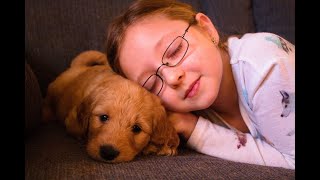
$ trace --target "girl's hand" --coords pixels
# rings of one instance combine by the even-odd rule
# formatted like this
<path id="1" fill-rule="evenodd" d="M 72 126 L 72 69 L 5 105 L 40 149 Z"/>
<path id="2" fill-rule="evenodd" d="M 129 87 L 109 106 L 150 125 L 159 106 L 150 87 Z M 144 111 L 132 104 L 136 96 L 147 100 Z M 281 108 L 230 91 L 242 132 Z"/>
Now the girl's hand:
<path id="1" fill-rule="evenodd" d="M 191 113 L 180 113 L 169 111 L 168 112 L 167 111 L 169 120 L 172 122 L 172 123 L 178 134 L 182 135 L 185 140 L 187 141 L 191 135 L 197 123 L 198 119 L 198 117 Z"/>

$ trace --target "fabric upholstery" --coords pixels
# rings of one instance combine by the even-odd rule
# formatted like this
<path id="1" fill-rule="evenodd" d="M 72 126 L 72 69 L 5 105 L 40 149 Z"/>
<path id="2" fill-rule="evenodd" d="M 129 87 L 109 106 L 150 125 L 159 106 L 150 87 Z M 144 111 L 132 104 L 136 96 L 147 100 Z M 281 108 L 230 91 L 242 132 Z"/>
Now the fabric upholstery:
<path id="1" fill-rule="evenodd" d="M 57 124 L 53 123 L 41 127 L 41 129 L 32 141 L 26 141 L 26 151 L 25 176 L 25 180 L 50 179 L 75 179 L 76 176 L 80 179 L 93 179 L 97 180 L 112 179 L 282 179 L 294 179 L 295 175 L 293 170 L 278 168 L 271 168 L 267 167 L 241 163 L 236 163 L 197 153 L 186 148 L 180 148 L 178 155 L 173 157 L 159 156 L 141 156 L 130 162 L 115 164 L 110 164 L 96 161 L 92 159 L 86 154 L 84 146 L 80 143 L 67 135 L 62 127 Z"/>
<path id="2" fill-rule="evenodd" d="M 292 43 L 295 44 L 295 0 L 269 0 L 265 1 L 257 0 L 253 0 L 253 11 L 256 27 L 257 32 L 272 32 L 279 35 L 284 37 Z"/>
<path id="3" fill-rule="evenodd" d="M 25 136 L 30 133 L 38 127 L 40 123 L 40 121 L 42 98 L 37 78 L 34 74 L 32 70 L 29 65 L 25 62 Z"/>
<path id="4" fill-rule="evenodd" d="M 200 7 L 203 12 L 210 17 L 210 18 L 220 34 L 225 36 L 237 34 L 241 34 L 251 32 L 255 32 L 254 21 L 252 13 L 252 7 L 251 0 L 243 0 L 239 1 L 231 0 L 202 0 Z"/>
<path id="5" fill-rule="evenodd" d="M 96 0 L 92 1 L 84 0 L 26 0 L 25 7 L 25 49 L 27 61 L 33 69 L 38 78 L 42 93 L 45 94 L 47 86 L 55 77 L 69 66 L 71 60 L 79 53 L 85 50 L 95 49 L 96 50 L 103 50 L 106 30 L 108 23 L 133 0 Z"/>

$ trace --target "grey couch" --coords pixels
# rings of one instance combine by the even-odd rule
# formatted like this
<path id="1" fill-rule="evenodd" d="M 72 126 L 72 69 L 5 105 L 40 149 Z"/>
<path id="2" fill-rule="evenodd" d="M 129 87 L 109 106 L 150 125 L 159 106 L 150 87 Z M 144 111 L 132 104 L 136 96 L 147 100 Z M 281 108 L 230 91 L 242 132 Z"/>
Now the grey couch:
<path id="1" fill-rule="evenodd" d="M 116 164 L 98 162 L 87 156 L 83 144 L 69 136 L 58 123 L 41 124 L 40 119 L 41 104 L 48 85 L 55 77 L 69 66 L 70 60 L 82 51 L 93 49 L 103 51 L 103 47 L 106 29 L 109 22 L 129 4 L 132 0 L 25 0 L 25 140 L 25 179 L 31 180 L 42 179 L 295 179 L 295 170 L 246 164 L 233 162 L 201 154 L 182 146 L 179 149 L 179 155 L 174 157 L 146 156 L 139 156 L 131 162 Z M 295 0 L 189 0 L 182 0 L 191 4 L 199 11 L 203 12 L 209 16 L 220 32 L 227 35 L 236 33 L 257 32 L 265 31 L 279 34 L 295 44 Z"/>

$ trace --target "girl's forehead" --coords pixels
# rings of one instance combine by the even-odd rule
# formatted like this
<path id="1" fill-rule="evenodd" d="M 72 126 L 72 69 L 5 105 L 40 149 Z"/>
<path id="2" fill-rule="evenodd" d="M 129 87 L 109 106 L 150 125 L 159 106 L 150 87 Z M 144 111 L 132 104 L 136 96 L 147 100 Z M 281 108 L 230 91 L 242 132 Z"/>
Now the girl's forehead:
<path id="1" fill-rule="evenodd" d="M 142 33 L 146 35 L 151 34 L 160 34 L 158 35 L 169 33 L 179 29 L 179 27 L 183 27 L 183 25 L 188 23 L 181 20 L 172 20 L 162 15 L 156 15 L 152 16 L 148 16 L 136 22 L 128 27 L 126 31 L 125 36 L 132 35 L 132 33 Z"/>
<path id="2" fill-rule="evenodd" d="M 187 22 L 180 20 L 172 20 L 162 15 L 156 15 L 152 16 L 148 16 L 140 20 L 129 26 L 125 32 L 123 40 L 121 44 L 121 49 L 126 50 L 128 46 L 145 47 L 156 48 L 158 49 L 162 47 L 159 47 L 167 42 L 165 41 L 171 41 L 177 36 L 182 35 L 184 31 L 188 24 Z"/>

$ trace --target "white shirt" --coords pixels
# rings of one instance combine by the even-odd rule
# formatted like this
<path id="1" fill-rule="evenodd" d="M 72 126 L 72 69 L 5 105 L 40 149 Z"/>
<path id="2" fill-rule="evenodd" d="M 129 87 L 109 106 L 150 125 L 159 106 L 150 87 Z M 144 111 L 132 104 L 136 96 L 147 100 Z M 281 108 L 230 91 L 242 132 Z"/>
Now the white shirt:
<path id="1" fill-rule="evenodd" d="M 195 128 L 188 141 L 187 145 L 199 152 L 209 155 L 214 156 L 233 161 L 262 165 L 295 169 L 295 46 L 290 43 L 281 37 L 271 33 L 249 33 L 241 37 L 241 39 L 234 37 L 228 39 L 228 43 L 230 58 L 230 62 L 232 69 L 239 96 L 239 105 L 242 116 L 250 132 L 245 134 L 238 131 L 232 127 L 226 128 L 218 125 L 205 118 L 200 116 Z M 224 122 L 219 115 L 212 111 L 209 117 L 218 118 Z"/>

